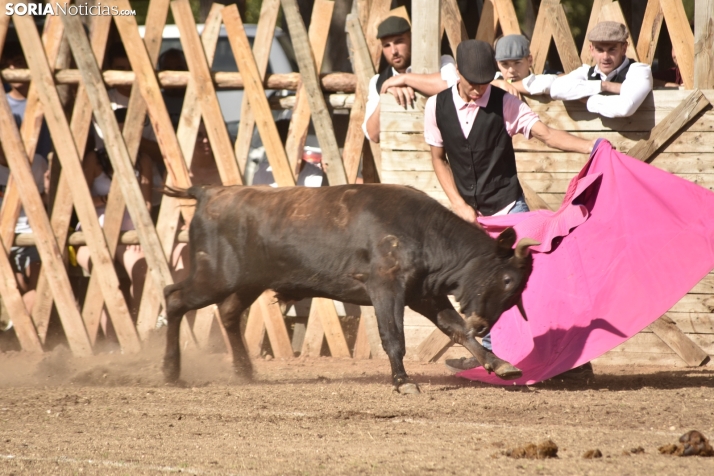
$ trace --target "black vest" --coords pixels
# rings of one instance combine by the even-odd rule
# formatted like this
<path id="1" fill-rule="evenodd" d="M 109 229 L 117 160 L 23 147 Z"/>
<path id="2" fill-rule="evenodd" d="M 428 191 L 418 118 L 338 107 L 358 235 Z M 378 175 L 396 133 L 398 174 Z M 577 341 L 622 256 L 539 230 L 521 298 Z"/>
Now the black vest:
<path id="1" fill-rule="evenodd" d="M 492 215 L 520 197 L 523 192 L 518 179 L 514 151 L 511 138 L 506 129 L 503 116 L 503 99 L 505 92 L 498 88 L 490 87 L 490 96 L 487 106 L 479 109 L 468 137 L 464 138 L 454 103 L 452 89 L 448 88 L 436 96 L 436 121 L 442 137 L 446 155 L 453 173 L 458 191 L 464 200 L 471 206 L 485 215 Z"/>
<path id="2" fill-rule="evenodd" d="M 629 63 L 613 77 L 609 82 L 619 83 L 623 83 L 626 78 L 627 73 L 630 67 L 634 61 L 626 57 L 626 61 Z M 593 76 L 595 73 L 595 66 L 592 66 L 588 72 L 588 80 L 595 80 L 600 81 L 601 79 L 600 74 Z"/>
<path id="3" fill-rule="evenodd" d="M 393 76 L 393 69 L 391 66 L 387 66 L 379 75 L 378 79 L 376 83 L 376 89 L 377 93 L 380 93 L 382 86 L 385 81 Z"/>

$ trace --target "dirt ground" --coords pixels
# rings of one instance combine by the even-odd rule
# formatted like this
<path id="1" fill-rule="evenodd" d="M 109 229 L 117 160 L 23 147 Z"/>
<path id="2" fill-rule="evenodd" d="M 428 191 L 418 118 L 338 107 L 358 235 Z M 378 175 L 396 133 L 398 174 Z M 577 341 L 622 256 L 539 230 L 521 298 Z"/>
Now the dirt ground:
<path id="1" fill-rule="evenodd" d="M 62 348 L 38 358 L 12 352 L 0 354 L 0 474 L 152 474 L 181 472 L 191 474 L 542 474 L 555 475 L 592 474 L 714 474 L 713 458 L 664 456 L 656 448 L 676 441 L 681 434 L 694 428 L 714 438 L 714 370 L 707 368 L 690 370 L 595 366 L 596 382 L 589 384 L 548 383 L 530 387 L 495 387 L 454 378 L 442 364 L 407 363 L 407 369 L 421 386 L 422 395 L 404 396 L 392 392 L 386 360 L 356 361 L 327 358 L 256 361 L 256 380 L 249 384 L 235 380 L 223 354 L 189 355 L 184 357 L 183 387 L 164 386 L 160 374 L 161 346 L 159 342 L 142 356 L 101 355 L 79 360 Z M 504 455 L 508 449 L 550 439 L 558 446 L 558 458 L 543 460 L 514 459 Z M 598 449 L 603 458 L 583 459 L 583 453 Z M 630 452 L 640 446 L 645 452 Z"/>

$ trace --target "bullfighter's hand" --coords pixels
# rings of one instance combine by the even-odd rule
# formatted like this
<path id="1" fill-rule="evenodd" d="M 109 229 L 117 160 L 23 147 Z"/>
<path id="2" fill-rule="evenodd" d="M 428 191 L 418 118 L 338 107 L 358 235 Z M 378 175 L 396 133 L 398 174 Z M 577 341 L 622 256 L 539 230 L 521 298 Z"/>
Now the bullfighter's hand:
<path id="1" fill-rule="evenodd" d="M 388 93 L 392 94 L 395 98 L 400 106 L 404 107 L 406 109 L 408 105 L 413 106 L 416 99 L 414 90 L 410 87 L 393 87 L 388 90 Z"/>
<path id="2" fill-rule="evenodd" d="M 453 211 L 461 218 L 469 223 L 473 224 L 479 228 L 481 227 L 477 220 L 477 214 L 474 209 L 464 202 L 463 204 L 457 205 L 454 206 Z"/>

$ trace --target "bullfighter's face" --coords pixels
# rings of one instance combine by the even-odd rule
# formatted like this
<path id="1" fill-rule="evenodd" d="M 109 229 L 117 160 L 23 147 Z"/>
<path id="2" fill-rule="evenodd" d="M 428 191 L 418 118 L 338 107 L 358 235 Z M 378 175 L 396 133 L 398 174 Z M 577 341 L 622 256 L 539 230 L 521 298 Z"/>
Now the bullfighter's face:
<path id="1" fill-rule="evenodd" d="M 495 261 L 478 258 L 471 260 L 465 267 L 464 280 L 458 291 L 457 297 L 461 308 L 461 313 L 465 316 L 468 332 L 475 336 L 481 337 L 487 334 L 503 313 L 514 306 L 518 306 L 524 318 L 527 319 L 522 306 L 521 296 L 531 273 L 533 260 L 527 247 L 539 244 L 528 238 L 521 239 L 515 249 L 511 248 L 515 241 L 515 233 L 511 228 L 502 233 L 496 242 L 497 247 Z"/>

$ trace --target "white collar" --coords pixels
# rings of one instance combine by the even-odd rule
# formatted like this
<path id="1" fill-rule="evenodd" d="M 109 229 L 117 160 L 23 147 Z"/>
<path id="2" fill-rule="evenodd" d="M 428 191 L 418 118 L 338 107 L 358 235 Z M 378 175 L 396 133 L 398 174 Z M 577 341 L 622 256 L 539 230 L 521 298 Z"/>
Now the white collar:
<path id="1" fill-rule="evenodd" d="M 392 67 L 392 72 L 393 76 L 399 75 L 400 74 L 397 70 Z M 412 69 L 410 65 L 406 70 L 405 72 L 407 73 L 411 73 Z"/>
<path id="2" fill-rule="evenodd" d="M 600 71 L 598 65 L 595 65 L 594 69 L 593 76 L 598 75 L 601 79 L 605 76 L 604 80 L 607 81 L 613 78 L 623 69 L 630 64 L 630 59 L 626 57 L 620 66 L 606 75 Z"/>

